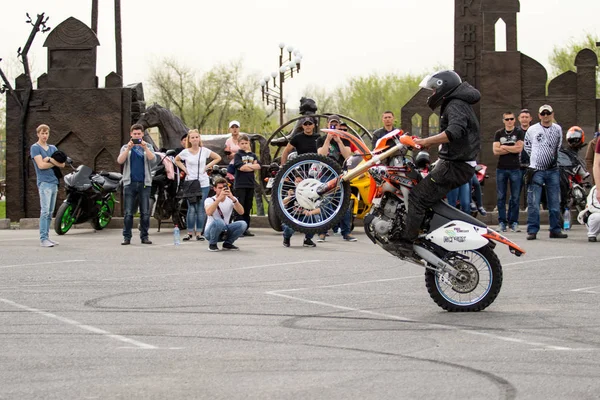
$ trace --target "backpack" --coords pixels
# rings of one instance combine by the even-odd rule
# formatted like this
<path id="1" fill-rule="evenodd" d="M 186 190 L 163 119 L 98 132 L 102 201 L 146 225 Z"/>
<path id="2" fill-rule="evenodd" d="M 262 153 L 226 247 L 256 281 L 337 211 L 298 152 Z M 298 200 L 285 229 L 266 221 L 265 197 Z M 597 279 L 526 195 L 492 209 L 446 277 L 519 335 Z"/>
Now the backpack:
<path id="1" fill-rule="evenodd" d="M 595 185 L 590 191 L 588 196 L 587 199 L 587 207 L 589 212 L 594 213 L 600 213 L 600 204 L 596 196 L 597 194 L 597 188 Z"/>

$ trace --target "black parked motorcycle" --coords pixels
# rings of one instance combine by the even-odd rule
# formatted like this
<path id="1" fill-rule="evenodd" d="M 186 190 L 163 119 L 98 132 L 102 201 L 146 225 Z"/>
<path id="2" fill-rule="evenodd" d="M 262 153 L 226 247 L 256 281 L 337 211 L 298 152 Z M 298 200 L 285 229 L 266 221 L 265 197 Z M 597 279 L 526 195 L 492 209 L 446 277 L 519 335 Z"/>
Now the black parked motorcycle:
<path id="1" fill-rule="evenodd" d="M 165 155 L 159 155 L 158 163 L 151 169 L 152 179 L 152 184 L 149 208 L 151 214 L 158 222 L 158 233 L 160 231 L 162 220 L 166 220 L 171 219 L 174 225 L 178 225 L 179 229 L 184 230 L 187 228 L 187 202 L 177 196 L 180 179 L 180 171 L 174 161 L 175 150 L 168 150 Z M 175 175 L 174 179 L 168 179 L 166 168 L 163 163 L 163 159 L 168 157 L 174 165 Z"/>
<path id="2" fill-rule="evenodd" d="M 107 226 L 112 218 L 116 201 L 115 195 L 121 183 L 122 174 L 114 172 L 106 172 L 94 173 L 91 168 L 84 165 L 74 168 L 72 164 L 72 160 L 68 159 L 67 162 L 75 171 L 64 176 L 64 181 L 66 185 L 67 197 L 56 214 L 54 230 L 59 235 L 63 235 L 68 232 L 73 225 L 90 221 L 94 229 L 101 230 Z"/>

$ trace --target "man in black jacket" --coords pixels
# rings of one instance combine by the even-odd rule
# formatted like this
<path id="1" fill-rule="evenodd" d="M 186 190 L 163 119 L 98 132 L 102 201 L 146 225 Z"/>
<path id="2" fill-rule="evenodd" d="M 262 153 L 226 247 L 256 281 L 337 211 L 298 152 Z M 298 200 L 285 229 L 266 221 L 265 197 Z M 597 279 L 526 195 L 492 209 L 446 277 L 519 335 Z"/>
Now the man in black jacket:
<path id="1" fill-rule="evenodd" d="M 404 244 L 407 249 L 412 249 L 412 244 L 417 238 L 427 209 L 431 207 L 440 200 L 451 190 L 469 182 L 475 171 L 476 159 L 480 149 L 480 139 L 479 122 L 471 106 L 479 101 L 481 96 L 479 91 L 466 82 L 462 82 L 461 78 L 453 71 L 441 71 L 427 77 L 421 82 L 420 87 L 434 91 L 426 102 L 432 110 L 441 105 L 440 116 L 440 123 L 441 133 L 430 137 L 414 140 L 417 144 L 424 148 L 440 144 L 439 159 L 435 168 L 410 192 L 406 228 L 403 234 Z"/>

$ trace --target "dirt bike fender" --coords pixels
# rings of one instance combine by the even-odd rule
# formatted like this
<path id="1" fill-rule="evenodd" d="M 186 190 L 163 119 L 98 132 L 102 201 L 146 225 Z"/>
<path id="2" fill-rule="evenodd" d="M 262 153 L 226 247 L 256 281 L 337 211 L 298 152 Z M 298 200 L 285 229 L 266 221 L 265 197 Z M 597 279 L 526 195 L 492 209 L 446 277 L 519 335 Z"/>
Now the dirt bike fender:
<path id="1" fill-rule="evenodd" d="M 504 244 L 508 246 L 511 253 L 519 257 L 524 254 L 525 254 L 525 250 L 521 248 L 515 243 L 509 239 L 495 231 L 487 227 L 487 232 L 482 234 L 485 238 L 499 242 Z"/>
<path id="2" fill-rule="evenodd" d="M 481 248 L 490 242 L 483 235 L 488 233 L 488 229 L 480 227 L 458 220 L 453 220 L 429 233 L 426 238 L 437 245 L 449 251 L 454 251 L 475 250 Z"/>

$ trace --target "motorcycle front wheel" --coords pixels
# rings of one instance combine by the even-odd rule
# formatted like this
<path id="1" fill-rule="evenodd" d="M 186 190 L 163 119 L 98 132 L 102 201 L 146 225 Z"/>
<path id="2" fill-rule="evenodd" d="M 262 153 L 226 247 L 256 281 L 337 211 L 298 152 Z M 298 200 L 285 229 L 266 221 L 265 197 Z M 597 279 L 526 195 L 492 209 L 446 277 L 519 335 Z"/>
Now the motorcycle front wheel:
<path id="1" fill-rule="evenodd" d="M 454 263 L 455 268 L 467 278 L 461 281 L 448 274 L 428 269 L 425 272 L 425 280 L 427 289 L 434 302 L 445 310 L 452 312 L 463 312 L 480 311 L 491 305 L 498 295 L 502 285 L 502 268 L 498 257 L 488 245 L 477 250 L 459 252 L 462 258 L 458 258 Z"/>
<path id="2" fill-rule="evenodd" d="M 313 153 L 298 156 L 284 165 L 277 174 L 274 182 L 271 203 L 281 221 L 294 230 L 305 233 L 318 233 L 323 232 L 335 225 L 342 219 L 350 204 L 351 187 L 349 182 L 340 181 L 334 189 L 320 196 L 316 194 L 315 189 L 328 182 L 341 176 L 342 172 L 341 168 L 337 162 L 330 158 Z"/>
<path id="3" fill-rule="evenodd" d="M 59 235 L 63 235 L 67 233 L 73 225 L 75 220 L 74 213 L 74 206 L 70 203 L 65 202 L 61 204 L 61 205 L 56 215 L 55 220 L 54 228 L 55 232 Z"/>

